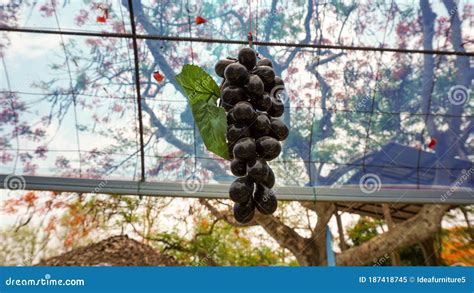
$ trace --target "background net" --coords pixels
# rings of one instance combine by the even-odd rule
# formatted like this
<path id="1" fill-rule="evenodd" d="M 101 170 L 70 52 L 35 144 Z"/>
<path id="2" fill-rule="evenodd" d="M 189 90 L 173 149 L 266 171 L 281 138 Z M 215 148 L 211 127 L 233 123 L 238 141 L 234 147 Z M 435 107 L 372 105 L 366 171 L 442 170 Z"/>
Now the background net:
<path id="1" fill-rule="evenodd" d="M 419 187 L 458 185 L 473 188 L 472 168 L 474 144 L 473 126 L 474 102 L 472 98 L 474 9 L 468 1 L 460 1 L 452 8 L 449 1 L 432 3 L 435 16 L 427 17 L 418 1 L 249 1 L 216 1 L 132 1 L 136 20 L 139 84 L 134 83 L 135 59 L 128 1 L 3 1 L 1 5 L 0 77 L 0 173 L 11 174 L 82 178 L 105 178 L 137 181 L 143 177 L 149 182 L 180 182 L 193 175 L 208 183 L 227 183 L 232 181 L 228 163 L 208 152 L 193 121 L 187 101 L 175 79 L 184 64 L 193 63 L 202 67 L 220 83 L 212 68 L 218 60 L 236 54 L 243 45 L 225 41 L 246 40 L 248 31 L 252 31 L 259 55 L 272 58 L 275 70 L 285 81 L 286 87 L 284 120 L 290 128 L 290 137 L 284 142 L 282 155 L 270 163 L 281 186 L 335 186 L 358 183 L 369 175 L 388 185 L 415 185 Z M 137 88 L 140 92 L 143 130 L 140 134 Z M 105 23 L 96 22 L 103 12 L 97 5 L 108 8 L 108 17 Z M 166 78 L 158 83 L 152 76 L 157 70 Z M 290 45 L 258 45 L 258 41 L 286 43 Z M 207 22 L 197 26 L 195 16 L 206 18 Z M 323 47 L 297 47 L 290 44 L 323 45 Z M 417 50 L 432 51 L 428 55 Z"/>

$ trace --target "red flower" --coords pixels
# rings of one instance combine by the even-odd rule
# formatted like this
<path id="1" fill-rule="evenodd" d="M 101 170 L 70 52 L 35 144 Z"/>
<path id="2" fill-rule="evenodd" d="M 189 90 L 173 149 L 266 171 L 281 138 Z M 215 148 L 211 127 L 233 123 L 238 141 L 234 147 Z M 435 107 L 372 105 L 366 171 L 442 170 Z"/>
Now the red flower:
<path id="1" fill-rule="evenodd" d="M 438 142 L 436 138 L 431 138 L 431 140 L 429 144 L 428 143 L 428 148 L 432 149 L 433 151 L 437 143 Z"/>
<path id="2" fill-rule="evenodd" d="M 96 7 L 102 12 L 102 16 L 97 16 L 96 21 L 99 23 L 105 23 L 109 16 L 108 7 L 104 4 L 100 4 Z"/>
<path id="3" fill-rule="evenodd" d="M 160 74 L 160 72 L 159 71 L 155 71 L 153 74 L 154 79 L 159 83 L 164 80 L 164 76 Z"/>
<path id="4" fill-rule="evenodd" d="M 106 23 L 106 17 L 104 16 L 97 16 L 96 21 L 98 23 Z"/>
<path id="5" fill-rule="evenodd" d="M 203 24 L 207 22 L 208 21 L 200 16 L 197 16 L 195 20 L 196 24 L 198 25 Z"/>

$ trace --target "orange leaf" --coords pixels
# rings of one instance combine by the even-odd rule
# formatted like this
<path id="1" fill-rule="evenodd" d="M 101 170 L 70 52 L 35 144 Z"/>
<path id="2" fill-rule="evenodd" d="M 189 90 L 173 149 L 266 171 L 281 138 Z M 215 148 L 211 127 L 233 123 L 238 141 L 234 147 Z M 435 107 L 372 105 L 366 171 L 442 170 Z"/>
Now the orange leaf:
<path id="1" fill-rule="evenodd" d="M 46 233 L 48 233 L 54 230 L 55 230 L 56 223 L 55 225 L 56 218 L 54 217 L 52 217 L 49 222 L 45 229 L 44 229 Z"/>
<path id="2" fill-rule="evenodd" d="M 73 246 L 72 245 L 73 241 L 72 236 L 68 236 L 64 241 L 64 245 L 67 247 Z"/>
<path id="3" fill-rule="evenodd" d="M 33 206 L 38 198 L 35 194 L 36 193 L 29 191 L 31 192 L 27 192 L 23 197 L 23 200 L 27 203 L 28 203 L 29 206 Z"/>

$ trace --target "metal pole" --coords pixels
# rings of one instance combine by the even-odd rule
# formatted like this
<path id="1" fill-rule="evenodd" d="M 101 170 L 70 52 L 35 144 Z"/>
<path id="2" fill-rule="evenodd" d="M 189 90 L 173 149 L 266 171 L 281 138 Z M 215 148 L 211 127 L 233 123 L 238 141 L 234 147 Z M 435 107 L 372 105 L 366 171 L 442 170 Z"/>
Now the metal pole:
<path id="1" fill-rule="evenodd" d="M 65 178 L 33 176 L 24 176 L 0 174 L 0 188 L 8 189 L 10 179 L 15 178 L 20 184 L 12 187 L 24 190 L 35 190 L 65 192 L 94 193 L 167 197 L 222 199 L 228 199 L 229 184 L 203 184 L 192 190 L 187 190 L 185 182 L 144 182 L 101 179 Z M 277 198 L 281 200 L 292 201 L 315 201 L 314 193 L 318 194 L 316 201 L 329 202 L 353 202 L 376 203 L 407 203 L 430 204 L 449 204 L 453 205 L 464 204 L 474 204 L 474 200 L 472 196 L 473 188 L 459 188 L 443 201 L 439 199 L 449 191 L 451 187 L 418 189 L 415 184 L 409 188 L 408 186 L 398 187 L 384 185 L 384 188 L 369 194 L 362 192 L 358 185 L 345 185 L 341 187 L 320 186 L 316 187 L 278 187 Z"/>
<path id="2" fill-rule="evenodd" d="M 140 87 L 140 83 L 139 60 L 138 51 L 136 30 L 134 13 L 132 0 L 128 0 L 129 9 L 132 32 L 132 38 L 134 55 L 135 71 L 135 77 L 136 89 L 138 108 L 138 120 L 139 124 L 140 144 L 141 169 L 141 181 L 144 182 L 145 180 L 145 162 L 144 147 L 143 128 L 142 107 L 142 103 Z"/>

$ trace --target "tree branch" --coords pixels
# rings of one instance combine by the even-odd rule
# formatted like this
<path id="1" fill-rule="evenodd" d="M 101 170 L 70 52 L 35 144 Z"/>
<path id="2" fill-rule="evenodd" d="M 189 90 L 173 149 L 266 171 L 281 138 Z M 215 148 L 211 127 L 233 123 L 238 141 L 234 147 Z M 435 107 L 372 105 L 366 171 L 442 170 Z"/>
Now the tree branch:
<path id="1" fill-rule="evenodd" d="M 209 201 L 201 198 L 202 199 L 199 199 L 200 204 L 204 205 L 214 217 L 215 217 L 219 220 L 223 220 L 225 221 L 232 226 L 237 227 L 246 227 L 259 225 L 256 223 L 255 219 L 250 222 L 246 224 L 242 224 L 236 221 L 233 217 L 231 212 L 229 211 L 221 211 L 216 208 L 211 204 L 210 205 Z"/>
<path id="2" fill-rule="evenodd" d="M 458 14 L 458 6 L 454 0 L 442 0 L 446 8 L 451 15 L 451 42 L 455 51 L 465 52 L 463 45 L 461 26 L 461 21 Z M 456 81 L 457 85 L 461 85 L 467 88 L 470 88 L 471 78 L 471 71 L 469 57 L 464 55 L 458 55 L 455 62 L 457 70 L 456 75 Z M 450 133 L 453 133 L 456 137 L 449 138 L 450 140 L 455 139 L 460 135 L 462 120 L 460 117 L 455 117 L 450 120 L 449 126 Z M 448 113 L 455 116 L 461 116 L 464 111 L 464 105 L 455 105 L 451 103 Z"/>
<path id="3" fill-rule="evenodd" d="M 311 39 L 311 33 L 310 24 L 313 13 L 313 2 L 312 0 L 308 0 L 307 8 L 307 12 L 304 23 L 305 33 L 305 37 L 304 39 L 299 42 L 301 43 L 308 43 Z M 295 48 L 290 54 L 286 60 L 280 67 L 287 68 L 289 65 L 293 60 L 297 54 L 299 52 L 300 52 L 301 48 Z"/>
<path id="4" fill-rule="evenodd" d="M 273 14 L 277 11 L 276 10 L 277 0 L 272 0 L 272 2 L 270 10 L 271 16 L 267 18 L 267 19 L 264 30 L 264 39 L 267 43 L 270 40 L 271 32 L 274 25 L 274 20 L 275 18 Z M 269 56 L 270 54 L 267 46 L 260 46 L 259 51 L 265 56 Z"/>
<path id="5" fill-rule="evenodd" d="M 297 259 L 300 265 L 310 265 L 311 263 L 308 259 L 308 255 L 312 255 L 312 253 L 308 254 L 306 250 L 308 249 L 307 244 L 309 240 L 301 236 L 291 228 L 283 223 L 279 219 L 274 216 L 266 216 L 256 212 L 254 219 L 257 223 L 261 225 L 269 235 L 273 238 L 283 247 L 290 250 Z M 315 250 L 311 249 L 311 253 Z"/>
<path id="6" fill-rule="evenodd" d="M 430 102 L 434 83 L 434 73 L 435 63 L 434 56 L 429 54 L 423 54 L 423 65 L 422 88 L 421 92 L 422 100 L 422 113 L 429 113 Z M 433 45 L 432 45 L 434 34 L 434 21 L 436 18 L 436 14 L 432 10 L 429 1 L 420 0 L 420 4 L 422 17 L 423 31 L 423 48 L 426 50 L 433 50 Z M 438 137 L 438 131 L 437 131 L 433 116 L 428 115 L 426 121 L 426 125 L 428 132 L 431 137 Z"/>

